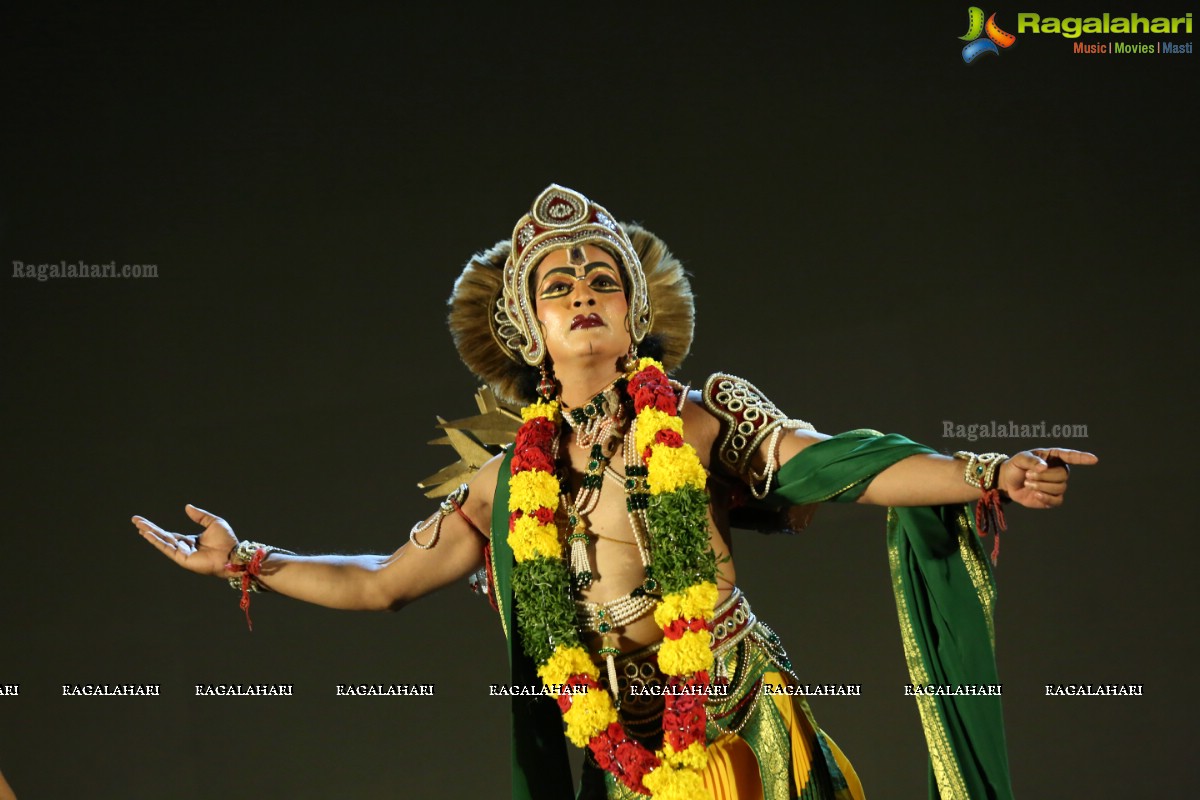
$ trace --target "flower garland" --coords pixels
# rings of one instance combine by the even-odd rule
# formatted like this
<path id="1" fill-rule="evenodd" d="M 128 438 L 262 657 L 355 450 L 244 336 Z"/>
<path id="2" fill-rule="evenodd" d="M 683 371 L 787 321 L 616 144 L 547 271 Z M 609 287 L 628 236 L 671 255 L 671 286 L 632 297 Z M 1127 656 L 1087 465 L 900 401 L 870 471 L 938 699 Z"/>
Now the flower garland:
<path id="1" fill-rule="evenodd" d="M 546 686 L 586 687 L 584 694 L 561 693 L 556 700 L 565 720 L 567 737 L 579 747 L 588 746 L 598 764 L 631 790 L 665 800 L 699 800 L 710 797 L 701 778 L 707 763 L 704 694 L 713 660 L 710 629 L 717 601 L 716 560 L 708 539 L 706 474 L 694 449 L 683 441 L 678 398 L 659 362 L 643 357 L 630 375 L 626 389 L 635 409 L 635 445 L 645 464 L 643 475 L 629 475 L 627 500 L 630 510 L 645 509 L 650 545 L 652 579 L 664 593 L 654 617 L 665 633 L 658 655 L 660 669 L 669 677 L 664 711 L 662 748 L 655 754 L 629 736 L 620 723 L 610 695 L 598 684 L 599 670 L 578 638 L 570 577 L 554 517 L 561 489 L 555 473 L 554 445 L 559 434 L 560 404 L 540 400 L 522 410 L 523 424 L 517 435 L 511 466 L 509 539 L 516 562 L 512 582 L 525 652 L 538 664 L 538 673 Z"/>

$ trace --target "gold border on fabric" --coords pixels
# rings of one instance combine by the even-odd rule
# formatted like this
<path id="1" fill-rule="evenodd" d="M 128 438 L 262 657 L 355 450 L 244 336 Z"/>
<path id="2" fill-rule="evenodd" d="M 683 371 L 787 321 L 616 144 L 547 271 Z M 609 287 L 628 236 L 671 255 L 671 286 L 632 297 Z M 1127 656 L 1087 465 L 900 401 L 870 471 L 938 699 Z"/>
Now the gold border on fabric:
<path id="1" fill-rule="evenodd" d="M 772 695 L 766 700 L 776 707 L 773 711 L 763 708 L 763 703 L 759 702 L 739 735 L 749 744 L 757 759 L 764 800 L 789 800 L 792 796 L 791 788 L 794 777 L 791 770 L 792 752 L 791 733 L 785 723 L 784 713 L 776 699 L 780 698 L 790 703 L 791 697 Z M 777 686 L 785 683 L 781 673 L 769 671 L 760 676 L 763 683 L 769 682 Z M 810 767 L 809 775 L 804 776 L 806 785 L 813 780 Z M 810 744 L 816 746 L 815 734 Z M 820 752 L 811 755 L 814 759 Z"/>
<path id="2" fill-rule="evenodd" d="M 918 695 L 916 699 L 926 739 L 933 771 L 942 800 L 971 800 L 956 760 L 937 705 L 936 697 L 929 695 Z M 911 680 L 914 685 L 930 685 L 929 675 L 916 640 L 909 606 L 903 591 L 898 543 L 898 519 L 894 509 L 889 507 L 887 521 L 887 538 L 889 561 L 904 651 Z"/>
<path id="3" fill-rule="evenodd" d="M 862 483 L 872 480 L 874 476 L 871 476 L 858 479 L 840 489 L 809 502 L 814 504 L 828 501 L 840 495 L 854 487 Z M 864 434 L 879 437 L 885 436 L 883 433 L 877 430 L 866 428 L 862 428 L 846 432 L 846 434 Z"/>
<path id="4" fill-rule="evenodd" d="M 489 578 L 496 594 L 497 599 L 498 613 L 505 636 L 507 641 L 511 641 L 511 639 L 505 614 L 503 600 L 499 595 L 499 589 L 497 581 L 497 573 L 495 557 L 495 531 L 492 531 L 493 540 L 489 542 L 489 546 L 488 550 L 491 572 Z"/>
<path id="5" fill-rule="evenodd" d="M 967 572 L 974 586 L 982 608 L 988 628 L 991 645 L 995 649 L 994 609 L 995 597 L 995 589 L 989 577 L 987 567 L 976 541 L 976 533 L 970 519 L 968 507 L 964 506 L 956 514 L 956 522 L 958 526 L 959 551 Z"/>

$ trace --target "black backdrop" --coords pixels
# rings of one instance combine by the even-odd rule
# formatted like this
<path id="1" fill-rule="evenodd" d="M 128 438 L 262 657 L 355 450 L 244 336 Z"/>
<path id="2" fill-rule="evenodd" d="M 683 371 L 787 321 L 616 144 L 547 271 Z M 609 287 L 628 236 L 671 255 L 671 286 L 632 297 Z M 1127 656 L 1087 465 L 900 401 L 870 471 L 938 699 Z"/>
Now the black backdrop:
<path id="1" fill-rule="evenodd" d="M 1077 56 L 1061 36 L 1023 34 L 1011 50 L 965 65 L 959 55 L 966 6 L 950 3 L 872 11 L 672 3 L 549 10 L 546 6 L 213 10 L 209 5 L 5 12 L 0 237 L 2 261 L 157 264 L 154 280 L 2 280 L 6 541 L 0 590 L 0 684 L 19 684 L 19 696 L 0 697 L 0 765 L 22 797 L 218 798 L 240 791 L 267 798 L 504 797 L 507 774 L 506 702 L 484 692 L 506 676 L 503 636 L 483 602 L 454 587 L 395 616 L 339 613 L 271 597 L 256 599 L 250 635 L 229 589 L 178 571 L 133 534 L 131 513 L 191 532 L 181 505 L 190 501 L 229 518 L 240 535 L 308 552 L 390 552 L 431 507 L 413 485 L 444 462 L 429 446 L 435 416 L 469 413 L 474 380 L 458 362 L 443 324 L 445 296 L 466 257 L 502 237 L 547 182 L 567 183 L 661 234 L 694 272 L 699 330 L 683 378 L 723 369 L 751 378 L 784 408 L 830 432 L 862 426 L 896 430 L 943 449 L 1012 450 L 1046 441 L 945 439 L 943 421 L 1084 424 L 1089 436 L 1055 442 L 1100 453 L 1102 465 L 1078 472 L 1064 510 L 1014 513 L 1000 564 L 999 647 L 1014 783 L 1024 797 L 1186 794 L 1195 687 L 1184 664 L 1194 655 L 1189 422 L 1194 418 L 1195 56 Z M 827 508 L 802 538 L 740 537 L 739 578 L 809 679 L 863 684 L 863 697 L 816 701 L 815 714 L 850 755 L 874 798 L 924 796 L 924 746 L 898 640 L 879 509 Z M 193 698 L 193 683 L 294 683 L 294 698 L 248 700 Z M 337 699 L 334 684 L 436 683 L 434 698 Z M 62 698 L 62 683 L 161 683 L 161 698 Z M 1046 698 L 1045 683 L 1143 683 L 1142 698 Z M 1072 11 L 1171 15 L 1184 7 L 1108 5 Z M 997 21 L 1014 31 L 1016 10 L 1067 15 L 1071 9 L 1001 9 Z"/>

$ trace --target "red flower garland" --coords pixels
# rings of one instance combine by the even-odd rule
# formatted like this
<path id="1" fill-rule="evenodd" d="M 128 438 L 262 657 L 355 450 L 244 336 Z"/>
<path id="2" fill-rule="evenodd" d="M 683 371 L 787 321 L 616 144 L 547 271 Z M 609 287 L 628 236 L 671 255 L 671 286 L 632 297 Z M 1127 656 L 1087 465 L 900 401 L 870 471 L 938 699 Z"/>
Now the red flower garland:
<path id="1" fill-rule="evenodd" d="M 587 744 L 599 766 L 632 791 L 646 796 L 651 793 L 643 780 L 649 776 L 655 789 L 676 798 L 708 796 L 698 781 L 696 753 L 682 754 L 696 742 L 703 748 L 706 737 L 705 695 L 710 679 L 706 670 L 671 675 L 667 683 L 672 689 L 664 699 L 663 729 L 666 764 L 659 756 L 629 736 L 619 721 L 590 734 Z M 517 436 L 510 470 L 514 476 L 527 472 L 554 474 L 553 445 L 558 432 L 553 409 L 549 415 L 532 408 Z M 682 479 L 687 485 L 703 487 L 703 470 L 691 449 L 680 459 L 674 451 L 687 446 L 678 430 L 664 429 L 655 431 L 652 446 L 646 445 L 642 454 L 652 477 L 659 468 L 667 481 Z M 644 359 L 626 387 L 637 414 L 652 409 L 667 417 L 678 417 L 679 397 L 658 363 Z M 663 625 L 664 639 L 676 664 L 689 649 L 682 644 L 695 643 L 695 638 L 679 641 L 709 629 L 707 621 L 686 615 Z M 585 713 L 592 713 L 591 692 L 604 692 L 591 674 L 575 673 L 565 679 L 566 687 L 584 687 L 588 695 L 575 695 L 566 690 L 555 699 L 561 712 L 568 715 L 577 699 Z M 554 511 L 549 506 L 522 500 L 524 507 L 510 514 L 510 533 L 518 529 L 517 523 L 527 515 L 535 517 L 540 525 L 553 525 Z M 656 446 L 667 467 L 651 466 Z M 533 537 L 543 535 L 530 532 L 522 535 Z"/>

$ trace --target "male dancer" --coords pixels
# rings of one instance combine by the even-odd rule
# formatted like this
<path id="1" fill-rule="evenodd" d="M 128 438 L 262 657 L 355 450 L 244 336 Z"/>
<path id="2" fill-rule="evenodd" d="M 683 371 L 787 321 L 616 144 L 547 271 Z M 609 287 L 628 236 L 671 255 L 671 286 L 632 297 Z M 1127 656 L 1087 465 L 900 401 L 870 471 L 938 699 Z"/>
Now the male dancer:
<path id="1" fill-rule="evenodd" d="M 1096 463 L 1092 454 L 1049 447 L 1017 453 L 943 456 L 898 436 L 859 430 L 831 437 L 783 414 L 750 383 L 730 375 L 713 375 L 699 391 L 688 392 L 665 376 L 684 360 L 692 339 L 692 297 L 681 266 L 651 232 L 626 225 L 576 191 L 553 185 L 541 194 L 507 240 L 470 260 L 451 296 L 450 327 L 464 362 L 503 399 L 527 404 L 514 448 L 487 462 L 392 554 L 375 556 L 304 556 L 236 538 L 227 522 L 189 504 L 187 514 L 204 529 L 194 536 L 169 532 L 139 516 L 132 521 L 146 539 L 183 568 L 334 608 L 395 610 L 448 583 L 485 569 L 512 652 L 514 682 L 543 680 L 551 694 L 543 705 L 514 704 L 514 797 L 561 797 L 570 792 L 560 732 L 588 750 L 581 797 L 861 798 L 862 790 L 849 762 L 814 722 L 805 702 L 785 692 L 798 681 L 777 637 L 755 618 L 737 583 L 730 541 L 730 515 L 763 508 L 791 508 L 792 527 L 815 502 L 856 502 L 889 507 L 889 546 L 905 651 L 914 685 L 996 684 L 991 635 L 992 574 L 973 531 L 977 523 L 998 533 L 1007 501 L 1041 510 L 1062 504 L 1070 466 Z M 998 698 L 923 696 L 917 699 L 938 791 L 943 798 L 1011 797 Z"/>

